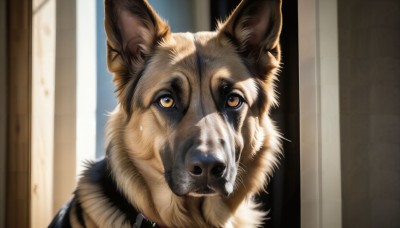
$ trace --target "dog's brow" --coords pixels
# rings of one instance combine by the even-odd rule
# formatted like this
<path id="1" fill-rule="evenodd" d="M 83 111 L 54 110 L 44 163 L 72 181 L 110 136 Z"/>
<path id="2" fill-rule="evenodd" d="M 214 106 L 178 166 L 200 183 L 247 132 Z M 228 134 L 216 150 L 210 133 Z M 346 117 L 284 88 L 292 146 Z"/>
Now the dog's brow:
<path id="1" fill-rule="evenodd" d="M 223 91 L 228 90 L 233 87 L 233 86 L 235 83 L 235 82 L 225 79 L 220 79 L 219 82 L 218 88 Z"/>
<path id="2" fill-rule="evenodd" d="M 173 78 L 170 83 L 171 85 L 171 87 L 178 96 L 180 96 L 182 93 L 182 83 L 183 83 L 181 78 L 177 77 L 175 78 Z"/>
<path id="3" fill-rule="evenodd" d="M 231 87 L 233 83 L 225 79 L 221 79 L 219 83 L 220 85 L 220 87 L 225 87 L 223 88 L 230 87 Z"/>

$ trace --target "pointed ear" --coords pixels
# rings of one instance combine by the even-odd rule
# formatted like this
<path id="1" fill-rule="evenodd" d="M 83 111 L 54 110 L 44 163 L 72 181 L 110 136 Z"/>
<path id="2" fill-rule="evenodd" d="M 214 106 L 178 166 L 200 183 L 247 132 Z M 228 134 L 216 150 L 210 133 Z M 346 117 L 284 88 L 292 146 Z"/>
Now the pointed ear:
<path id="1" fill-rule="evenodd" d="M 116 85 L 116 90 L 121 93 L 125 85 L 131 81 L 140 71 L 148 57 L 162 39 L 166 39 L 170 35 L 170 30 L 168 26 L 155 12 L 145 0 L 104 0 L 105 14 L 105 21 L 104 21 L 107 38 L 107 62 L 108 68 L 114 75 L 114 81 Z"/>
<path id="2" fill-rule="evenodd" d="M 230 41 L 236 45 L 241 55 L 256 65 L 257 70 L 259 74 L 264 75 L 268 73 L 273 68 L 279 67 L 280 61 L 280 55 L 279 38 L 281 31 L 282 24 L 281 5 L 281 0 L 243 0 L 237 7 L 226 21 L 219 25 L 219 35 L 227 37 Z"/>

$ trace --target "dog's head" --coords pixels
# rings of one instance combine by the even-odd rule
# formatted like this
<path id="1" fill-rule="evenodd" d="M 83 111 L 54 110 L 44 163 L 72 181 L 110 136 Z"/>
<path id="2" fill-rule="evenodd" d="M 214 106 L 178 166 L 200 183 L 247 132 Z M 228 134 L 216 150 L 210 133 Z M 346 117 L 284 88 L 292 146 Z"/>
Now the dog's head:
<path id="1" fill-rule="evenodd" d="M 164 176 L 166 181 L 173 192 L 178 195 L 204 196 L 218 194 L 226 196 L 232 193 L 237 183 L 258 166 L 260 162 L 251 162 L 262 148 L 269 147 L 272 125 L 267 119 L 270 107 L 275 101 L 273 84 L 280 61 L 279 37 L 281 29 L 281 0 L 244 0 L 226 21 L 219 24 L 217 31 L 194 33 L 172 33 L 167 25 L 144 0 L 105 0 L 105 25 L 107 36 L 107 61 L 109 70 L 113 73 L 120 106 L 126 120 L 125 133 L 125 141 L 131 157 L 137 160 L 146 161 L 147 171 Z"/>

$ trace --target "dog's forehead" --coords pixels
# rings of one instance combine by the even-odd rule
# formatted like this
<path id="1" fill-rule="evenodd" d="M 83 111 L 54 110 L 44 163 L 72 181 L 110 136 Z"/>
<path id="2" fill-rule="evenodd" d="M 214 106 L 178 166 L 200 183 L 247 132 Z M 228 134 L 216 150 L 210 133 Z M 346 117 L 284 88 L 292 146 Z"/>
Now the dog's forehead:
<path id="1" fill-rule="evenodd" d="M 230 77 L 240 76 L 247 73 L 247 70 L 242 61 L 235 48 L 226 38 L 218 35 L 218 32 L 198 32 L 196 33 L 173 33 L 171 39 L 164 44 L 167 50 L 170 61 L 168 65 L 174 68 L 179 69 L 191 70 L 191 76 L 199 78 L 199 77 L 203 78 L 215 76 L 219 71 L 226 72 L 230 72 L 234 75 L 225 75 Z M 164 56 L 160 58 L 165 60 L 165 52 Z"/>
<path id="2" fill-rule="evenodd" d="M 243 64 L 233 45 L 218 36 L 218 32 L 200 32 L 196 33 L 173 33 L 170 38 L 162 41 L 155 54 L 151 59 L 144 72 L 144 76 L 140 82 L 153 86 L 155 82 L 166 80 L 170 77 L 176 75 L 177 73 L 185 76 L 192 82 L 198 84 L 197 80 L 213 77 L 223 72 L 233 79 L 236 77 L 238 81 L 244 80 L 243 76 L 248 76 L 246 67 Z"/>
<path id="3" fill-rule="evenodd" d="M 216 32 L 199 32 L 197 33 L 173 33 L 171 38 L 165 43 L 165 47 L 170 50 L 171 63 L 172 65 L 189 64 L 195 63 L 198 64 L 208 60 L 216 57 L 215 54 L 218 54 L 218 50 L 222 47 L 218 47 L 217 36 Z"/>
<path id="4" fill-rule="evenodd" d="M 141 87 L 147 89 L 151 88 L 155 89 L 158 85 L 162 85 L 169 81 L 175 76 L 180 75 L 184 77 L 190 85 L 205 86 L 209 86 L 208 83 L 214 84 L 220 78 L 225 78 L 229 77 L 230 81 L 235 82 L 243 82 L 249 80 L 249 73 L 246 67 L 243 63 L 234 46 L 224 38 L 219 37 L 217 32 L 199 32 L 197 33 L 173 33 L 170 38 L 162 41 L 156 52 L 147 65 L 142 78 L 140 79 Z"/>
<path id="5" fill-rule="evenodd" d="M 238 55 L 234 46 L 224 38 L 219 37 L 217 32 L 200 32 L 196 33 L 173 33 L 169 39 L 161 42 L 156 52 L 147 65 L 139 82 L 140 86 L 136 94 L 148 94 L 137 99 L 143 99 L 145 104 L 149 104 L 154 94 L 158 91 L 165 89 L 175 79 L 179 78 L 184 88 L 192 88 L 192 91 L 202 90 L 212 92 L 206 88 L 219 89 L 218 85 L 226 80 L 232 83 L 238 83 L 252 90 L 255 88 L 254 81 L 242 61 L 240 55 Z"/>
<path id="6" fill-rule="evenodd" d="M 217 60 L 221 62 L 231 61 L 233 57 L 237 59 L 236 50 L 223 36 L 219 36 L 217 32 L 199 32 L 195 33 L 173 33 L 171 42 L 173 46 L 172 47 L 179 53 L 190 53 L 193 58 L 202 58 L 199 60 L 208 59 Z"/>

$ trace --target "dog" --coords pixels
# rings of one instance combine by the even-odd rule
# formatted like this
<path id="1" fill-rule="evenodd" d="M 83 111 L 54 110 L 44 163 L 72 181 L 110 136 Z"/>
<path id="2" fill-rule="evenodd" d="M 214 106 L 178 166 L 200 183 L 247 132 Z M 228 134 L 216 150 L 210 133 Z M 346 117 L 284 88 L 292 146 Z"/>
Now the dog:
<path id="1" fill-rule="evenodd" d="M 254 201 L 254 196 L 265 188 L 279 161 L 280 153 L 280 135 L 269 116 L 270 108 L 277 104 L 274 86 L 280 67 L 280 54 L 279 38 L 282 25 L 281 0 L 243 0 L 224 22 L 219 22 L 217 31 L 192 33 L 172 33 L 168 25 L 151 7 L 145 0 L 105 0 L 105 29 L 107 36 L 107 63 L 109 71 L 113 73 L 118 105 L 109 117 L 106 133 L 106 154 L 103 159 L 89 163 L 79 181 L 73 197 L 59 212 L 49 227 L 256 227 L 262 226 L 267 213 L 260 210 L 260 205 Z"/>

